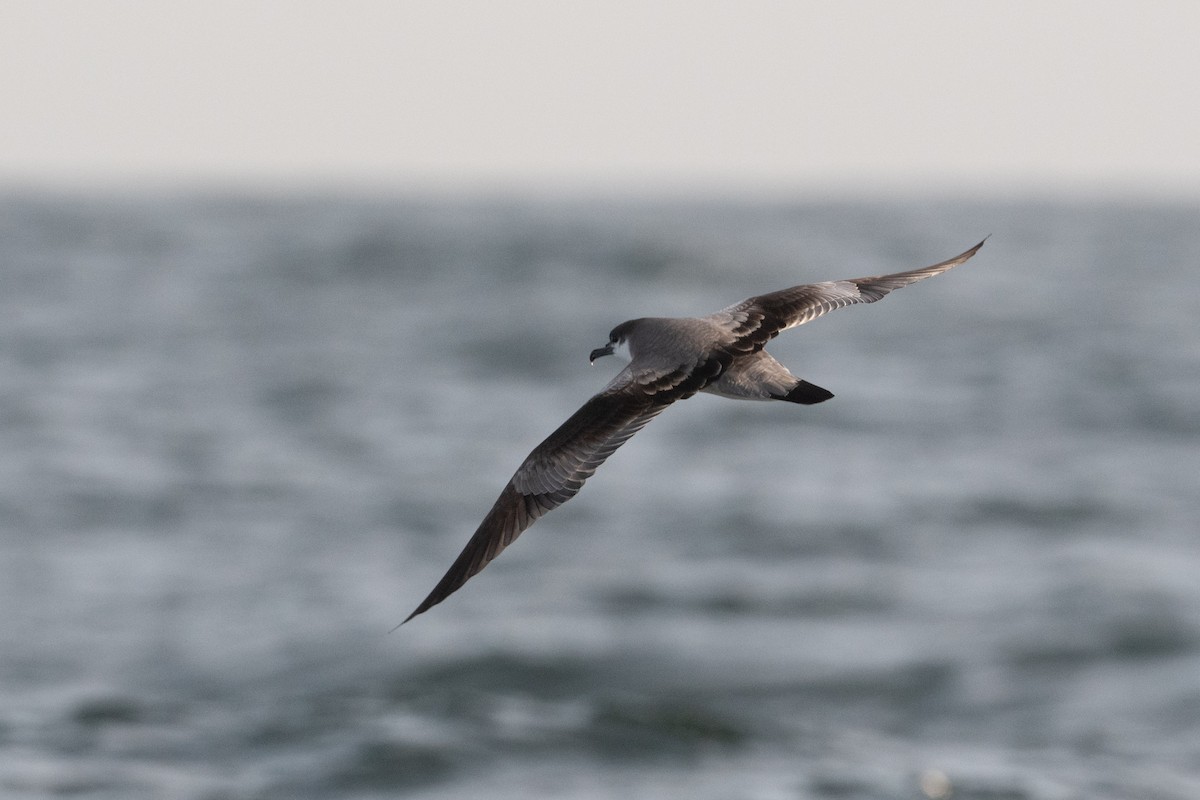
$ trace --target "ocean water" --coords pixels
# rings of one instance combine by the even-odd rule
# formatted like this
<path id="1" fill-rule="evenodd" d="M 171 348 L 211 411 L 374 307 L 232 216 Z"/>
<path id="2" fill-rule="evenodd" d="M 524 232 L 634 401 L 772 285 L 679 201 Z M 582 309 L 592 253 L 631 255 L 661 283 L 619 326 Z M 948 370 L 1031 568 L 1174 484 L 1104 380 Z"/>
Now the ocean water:
<path id="1" fill-rule="evenodd" d="M 224 800 L 393 797 L 1031 800 L 1200 798 L 1200 206 L 1030 201 L 838 203 L 215 194 L 62 194 L 9 191 L 0 207 L 0 798 Z M 618 365 L 586 358 L 627 317 L 705 314 L 748 296 L 799 283 L 911 269 L 950 257 L 992 233 L 976 259 L 947 274 L 783 334 L 770 351 L 836 398 L 814 407 L 697 397 L 673 407 L 616 453 L 571 503 L 547 516 L 450 600 L 390 634 L 440 577 L 526 453 L 611 377 Z"/>

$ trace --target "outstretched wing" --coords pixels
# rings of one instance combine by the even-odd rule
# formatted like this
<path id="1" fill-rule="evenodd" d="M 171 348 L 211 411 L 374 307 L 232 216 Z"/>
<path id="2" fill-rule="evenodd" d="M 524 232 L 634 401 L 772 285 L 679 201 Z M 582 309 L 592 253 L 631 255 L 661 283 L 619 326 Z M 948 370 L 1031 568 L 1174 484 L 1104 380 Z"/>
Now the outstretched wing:
<path id="1" fill-rule="evenodd" d="M 446 574 L 405 622 L 444 600 L 483 568 L 541 516 L 575 496 L 583 484 L 612 453 L 675 400 L 696 392 L 690 385 L 660 389 L 661 383 L 637 381 L 628 366 L 602 391 L 593 397 L 528 455 Z"/>
<path id="2" fill-rule="evenodd" d="M 984 244 L 986 239 L 954 258 L 924 268 L 886 275 L 801 285 L 775 292 L 749 298 L 712 315 L 712 319 L 729 327 L 739 349 L 760 349 L 767 341 L 785 330 L 803 324 L 831 311 L 850 305 L 875 302 L 894 290 L 947 271 L 969 260 Z"/>

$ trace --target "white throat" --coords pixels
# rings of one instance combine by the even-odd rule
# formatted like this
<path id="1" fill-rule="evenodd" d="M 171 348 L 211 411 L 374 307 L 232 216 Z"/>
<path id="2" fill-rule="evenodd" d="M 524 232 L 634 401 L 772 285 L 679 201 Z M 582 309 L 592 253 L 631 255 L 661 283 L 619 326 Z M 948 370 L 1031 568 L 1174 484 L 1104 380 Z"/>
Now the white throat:
<path id="1" fill-rule="evenodd" d="M 621 363 L 626 364 L 630 362 L 632 358 L 628 343 L 628 339 L 626 339 L 614 344 L 613 348 L 612 357 Z"/>

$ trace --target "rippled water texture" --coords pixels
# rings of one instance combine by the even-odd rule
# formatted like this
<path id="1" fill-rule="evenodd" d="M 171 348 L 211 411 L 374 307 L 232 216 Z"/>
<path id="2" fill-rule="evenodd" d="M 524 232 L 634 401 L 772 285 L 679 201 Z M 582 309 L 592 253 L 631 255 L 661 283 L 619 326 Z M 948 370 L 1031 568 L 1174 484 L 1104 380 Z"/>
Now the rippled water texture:
<path id="1" fill-rule="evenodd" d="M 0 796 L 102 798 L 746 798 L 1190 799 L 1200 796 L 1200 214 L 1196 206 L 1024 203 L 773 204 L 164 195 L 7 195 L 0 205 Z M 389 635 L 440 577 L 525 454 L 614 374 L 615 364 L 586 361 L 614 324 L 635 316 L 700 314 L 785 285 L 917 268 L 956 254 L 991 232 L 977 259 L 950 273 L 782 335 L 770 349 L 796 373 L 838 395 L 817 407 L 694 398 L 671 409 L 616 454 L 572 503 L 548 516 L 449 601 Z"/>

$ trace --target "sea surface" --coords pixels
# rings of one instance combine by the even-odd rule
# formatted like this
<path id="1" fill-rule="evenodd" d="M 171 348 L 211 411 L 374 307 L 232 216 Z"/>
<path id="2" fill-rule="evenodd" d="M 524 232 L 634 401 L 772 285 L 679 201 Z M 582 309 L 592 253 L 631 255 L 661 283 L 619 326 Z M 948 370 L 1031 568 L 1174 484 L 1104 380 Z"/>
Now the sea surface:
<path id="1" fill-rule="evenodd" d="M 657 798 L 687 800 L 1193 800 L 1200 797 L 1200 205 L 1040 200 L 838 202 L 171 192 L 9 192 L 0 195 L 0 798 L 278 800 L 391 798 Z M 450 600 L 393 631 L 439 579 L 526 453 L 616 373 L 614 360 L 586 361 L 614 325 L 633 316 L 698 315 L 786 285 L 912 269 L 955 255 L 992 234 L 970 263 L 869 305 L 847 308 L 780 336 L 769 349 L 797 374 L 837 395 L 821 406 L 738 402 L 702 395 L 671 408 L 612 457 L 575 500 L 544 518 Z"/>

